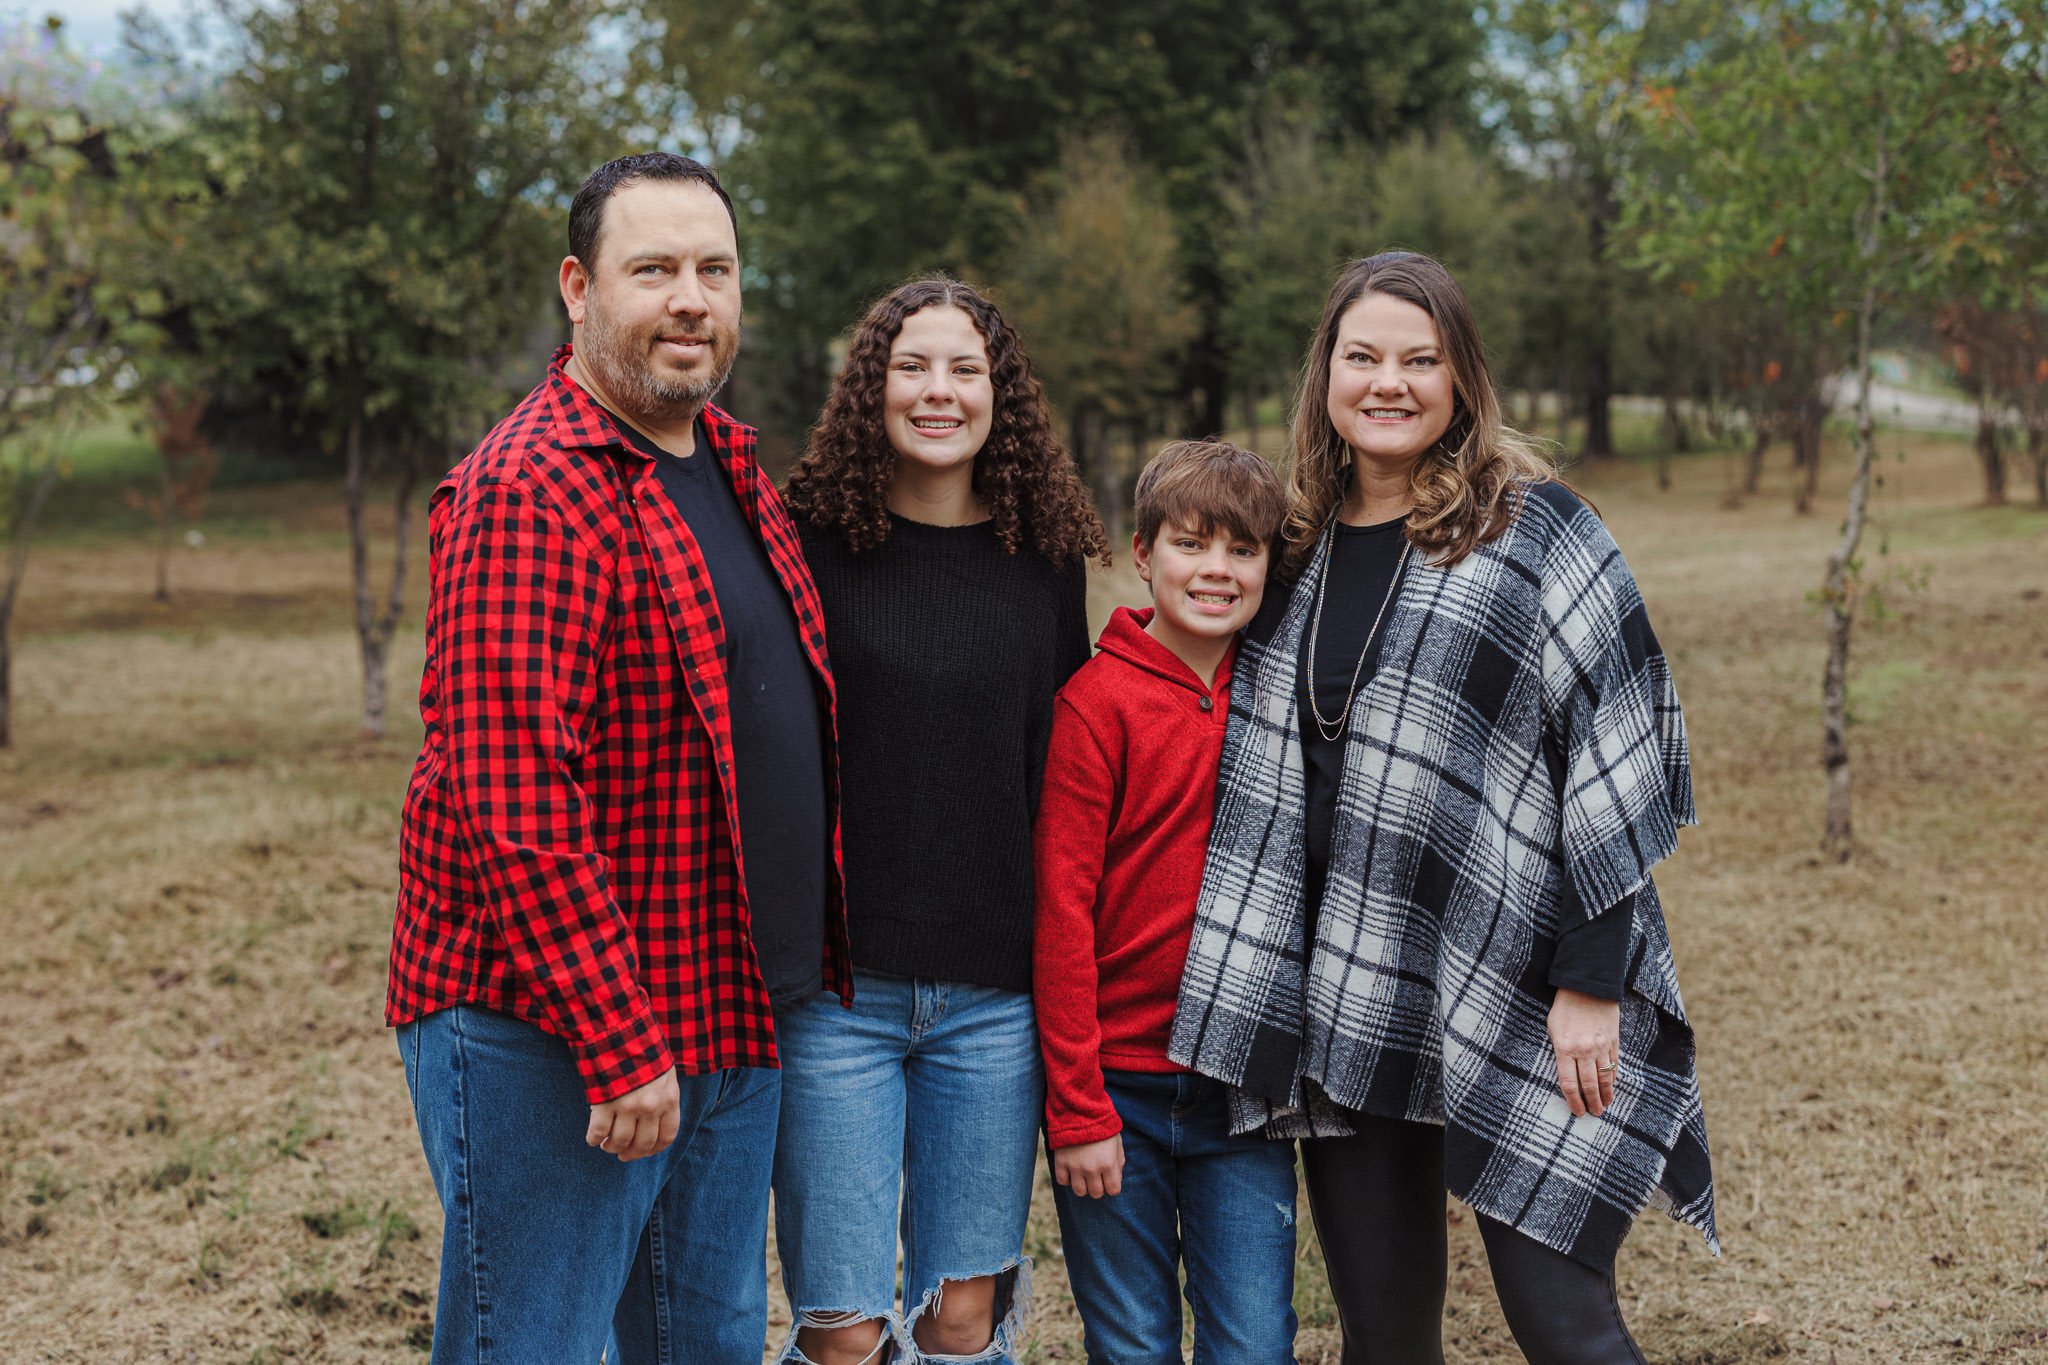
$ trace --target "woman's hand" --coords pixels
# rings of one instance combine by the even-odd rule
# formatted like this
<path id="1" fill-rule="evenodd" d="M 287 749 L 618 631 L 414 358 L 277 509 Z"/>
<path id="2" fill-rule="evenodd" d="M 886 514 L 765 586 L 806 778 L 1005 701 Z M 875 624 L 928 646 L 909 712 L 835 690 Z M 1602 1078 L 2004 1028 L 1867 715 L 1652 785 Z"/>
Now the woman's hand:
<path id="1" fill-rule="evenodd" d="M 1056 1149 L 1052 1153 L 1053 1170 L 1056 1181 L 1077 1196 L 1095 1198 L 1120 1194 L 1124 1156 L 1121 1138 L 1119 1134 L 1103 1140 Z"/>
<path id="2" fill-rule="evenodd" d="M 1560 1090 L 1573 1116 L 1601 1115 L 1612 1102 L 1619 1061 L 1619 1002 L 1559 987 L 1548 1017 L 1548 1032 L 1556 1054 Z"/>

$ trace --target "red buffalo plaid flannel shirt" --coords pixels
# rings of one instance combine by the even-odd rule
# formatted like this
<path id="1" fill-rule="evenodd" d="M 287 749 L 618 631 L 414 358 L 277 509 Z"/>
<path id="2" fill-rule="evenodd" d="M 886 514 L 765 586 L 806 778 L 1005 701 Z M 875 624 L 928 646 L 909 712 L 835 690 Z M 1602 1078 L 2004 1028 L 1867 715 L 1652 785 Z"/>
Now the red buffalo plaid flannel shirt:
<path id="1" fill-rule="evenodd" d="M 386 1019 L 393 1026 L 463 1002 L 521 1017 L 569 1044 L 592 1103 L 615 1098 L 675 1067 L 684 1074 L 778 1064 L 771 1009 L 752 944 L 741 865 L 721 621 L 706 564 L 647 456 L 622 439 L 614 419 L 563 372 L 564 346 L 546 378 L 439 486 L 432 500 L 427 655 L 420 702 L 427 735 L 405 799 Z M 833 695 L 819 601 L 784 505 L 754 460 L 755 432 L 710 407 L 703 416 L 710 442 L 793 605 L 826 728 L 832 858 L 824 963 L 826 987 L 851 1000 L 843 906 Z"/>

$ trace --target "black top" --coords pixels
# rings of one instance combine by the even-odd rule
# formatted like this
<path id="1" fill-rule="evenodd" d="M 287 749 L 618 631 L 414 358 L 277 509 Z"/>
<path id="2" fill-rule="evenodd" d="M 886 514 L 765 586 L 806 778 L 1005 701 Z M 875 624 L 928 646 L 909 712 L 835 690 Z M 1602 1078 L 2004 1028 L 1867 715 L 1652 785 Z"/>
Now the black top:
<path id="1" fill-rule="evenodd" d="M 1057 567 L 1027 547 L 1014 554 L 1004 550 L 990 522 L 944 528 L 892 516 L 890 535 L 881 545 L 854 555 L 839 534 L 798 522 L 803 547 L 822 601 L 837 693 L 847 911 L 853 961 L 868 970 L 1029 992 L 1032 974 L 1033 881 L 1031 839 L 1056 691 L 1089 655 L 1083 566 Z"/>
<path id="2" fill-rule="evenodd" d="M 1311 938 L 1326 879 L 1334 814 L 1350 726 L 1335 740 L 1325 739 L 1310 708 L 1309 680 L 1313 677 L 1314 701 L 1324 717 L 1334 720 L 1343 714 L 1355 671 L 1361 691 L 1377 672 L 1386 623 L 1382 622 L 1361 668 L 1359 658 L 1390 591 L 1405 540 L 1399 532 L 1405 518 L 1363 527 L 1336 523 L 1330 549 L 1325 606 L 1313 660 L 1310 656 L 1310 632 L 1305 628 L 1297 676 L 1305 791 L 1305 918 Z M 1549 983 L 1608 999 L 1621 998 L 1633 901 L 1631 897 L 1602 914 L 1566 928 L 1558 935 L 1548 976 Z M 1269 591 L 1262 609 L 1284 611 L 1289 593 Z"/>
<path id="3" fill-rule="evenodd" d="M 627 428 L 628 439 L 654 458 L 661 483 L 694 537 L 710 574 L 723 629 L 740 844 L 753 942 L 771 1002 L 778 1007 L 814 995 L 821 989 L 829 855 L 823 729 L 819 700 L 788 595 L 739 504 L 701 422 L 695 427 L 696 455 L 679 459 Z"/>

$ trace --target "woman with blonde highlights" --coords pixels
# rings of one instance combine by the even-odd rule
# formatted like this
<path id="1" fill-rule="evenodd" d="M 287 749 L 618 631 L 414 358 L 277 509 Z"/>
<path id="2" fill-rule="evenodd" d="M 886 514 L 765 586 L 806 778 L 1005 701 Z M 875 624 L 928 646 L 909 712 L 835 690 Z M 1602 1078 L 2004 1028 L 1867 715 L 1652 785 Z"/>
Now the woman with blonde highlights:
<path id="1" fill-rule="evenodd" d="M 955 279 L 912 280 L 875 303 L 853 333 L 842 370 L 785 493 L 822 603 L 837 699 L 846 899 L 856 994 L 850 1008 L 798 1005 L 775 1020 L 784 1078 L 774 1181 L 778 1246 L 794 1324 L 782 1360 L 830 1365 L 886 1360 L 1014 1361 L 1031 1268 L 1023 1253 L 1044 1085 L 1032 1004 L 1034 893 L 1031 837 L 1058 688 L 1089 657 L 1084 560 L 1107 557 L 1104 532 L 1069 456 L 1054 436 L 1043 396 L 1016 335 L 987 297 Z"/>
<path id="2" fill-rule="evenodd" d="M 1614 1298 L 1613 1259 L 1635 1215 L 1653 1202 L 1715 1241 L 1712 1186 L 1693 1050 L 1652 872 L 1694 816 L 1684 726 L 1671 678 L 1632 577 L 1598 515 L 1561 483 L 1534 444 L 1505 425 L 1469 305 L 1452 274 L 1432 258 L 1393 251 L 1352 263 L 1337 279 L 1307 353 L 1293 424 L 1285 564 L 1293 590 L 1272 593 L 1241 644 L 1208 862 L 1170 1048 L 1173 1060 L 1236 1086 L 1233 1128 L 1300 1140 L 1307 1191 L 1344 1329 L 1346 1365 L 1439 1365 L 1447 1258 L 1442 1190 L 1475 1209 L 1502 1307 L 1523 1354 L 1538 1365 L 1641 1365 Z"/>

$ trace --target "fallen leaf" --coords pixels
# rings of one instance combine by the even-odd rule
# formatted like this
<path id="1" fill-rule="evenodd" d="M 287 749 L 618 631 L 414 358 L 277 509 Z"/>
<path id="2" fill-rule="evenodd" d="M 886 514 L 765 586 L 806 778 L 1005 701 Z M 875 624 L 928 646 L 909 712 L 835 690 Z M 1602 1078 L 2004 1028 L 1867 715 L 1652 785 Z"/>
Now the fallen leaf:
<path id="1" fill-rule="evenodd" d="M 1742 1327 L 1752 1327 L 1770 1325 L 1775 1321 L 1773 1313 L 1767 1308 L 1760 1307 L 1751 1310 L 1748 1314 L 1743 1317 L 1738 1325 Z"/>

